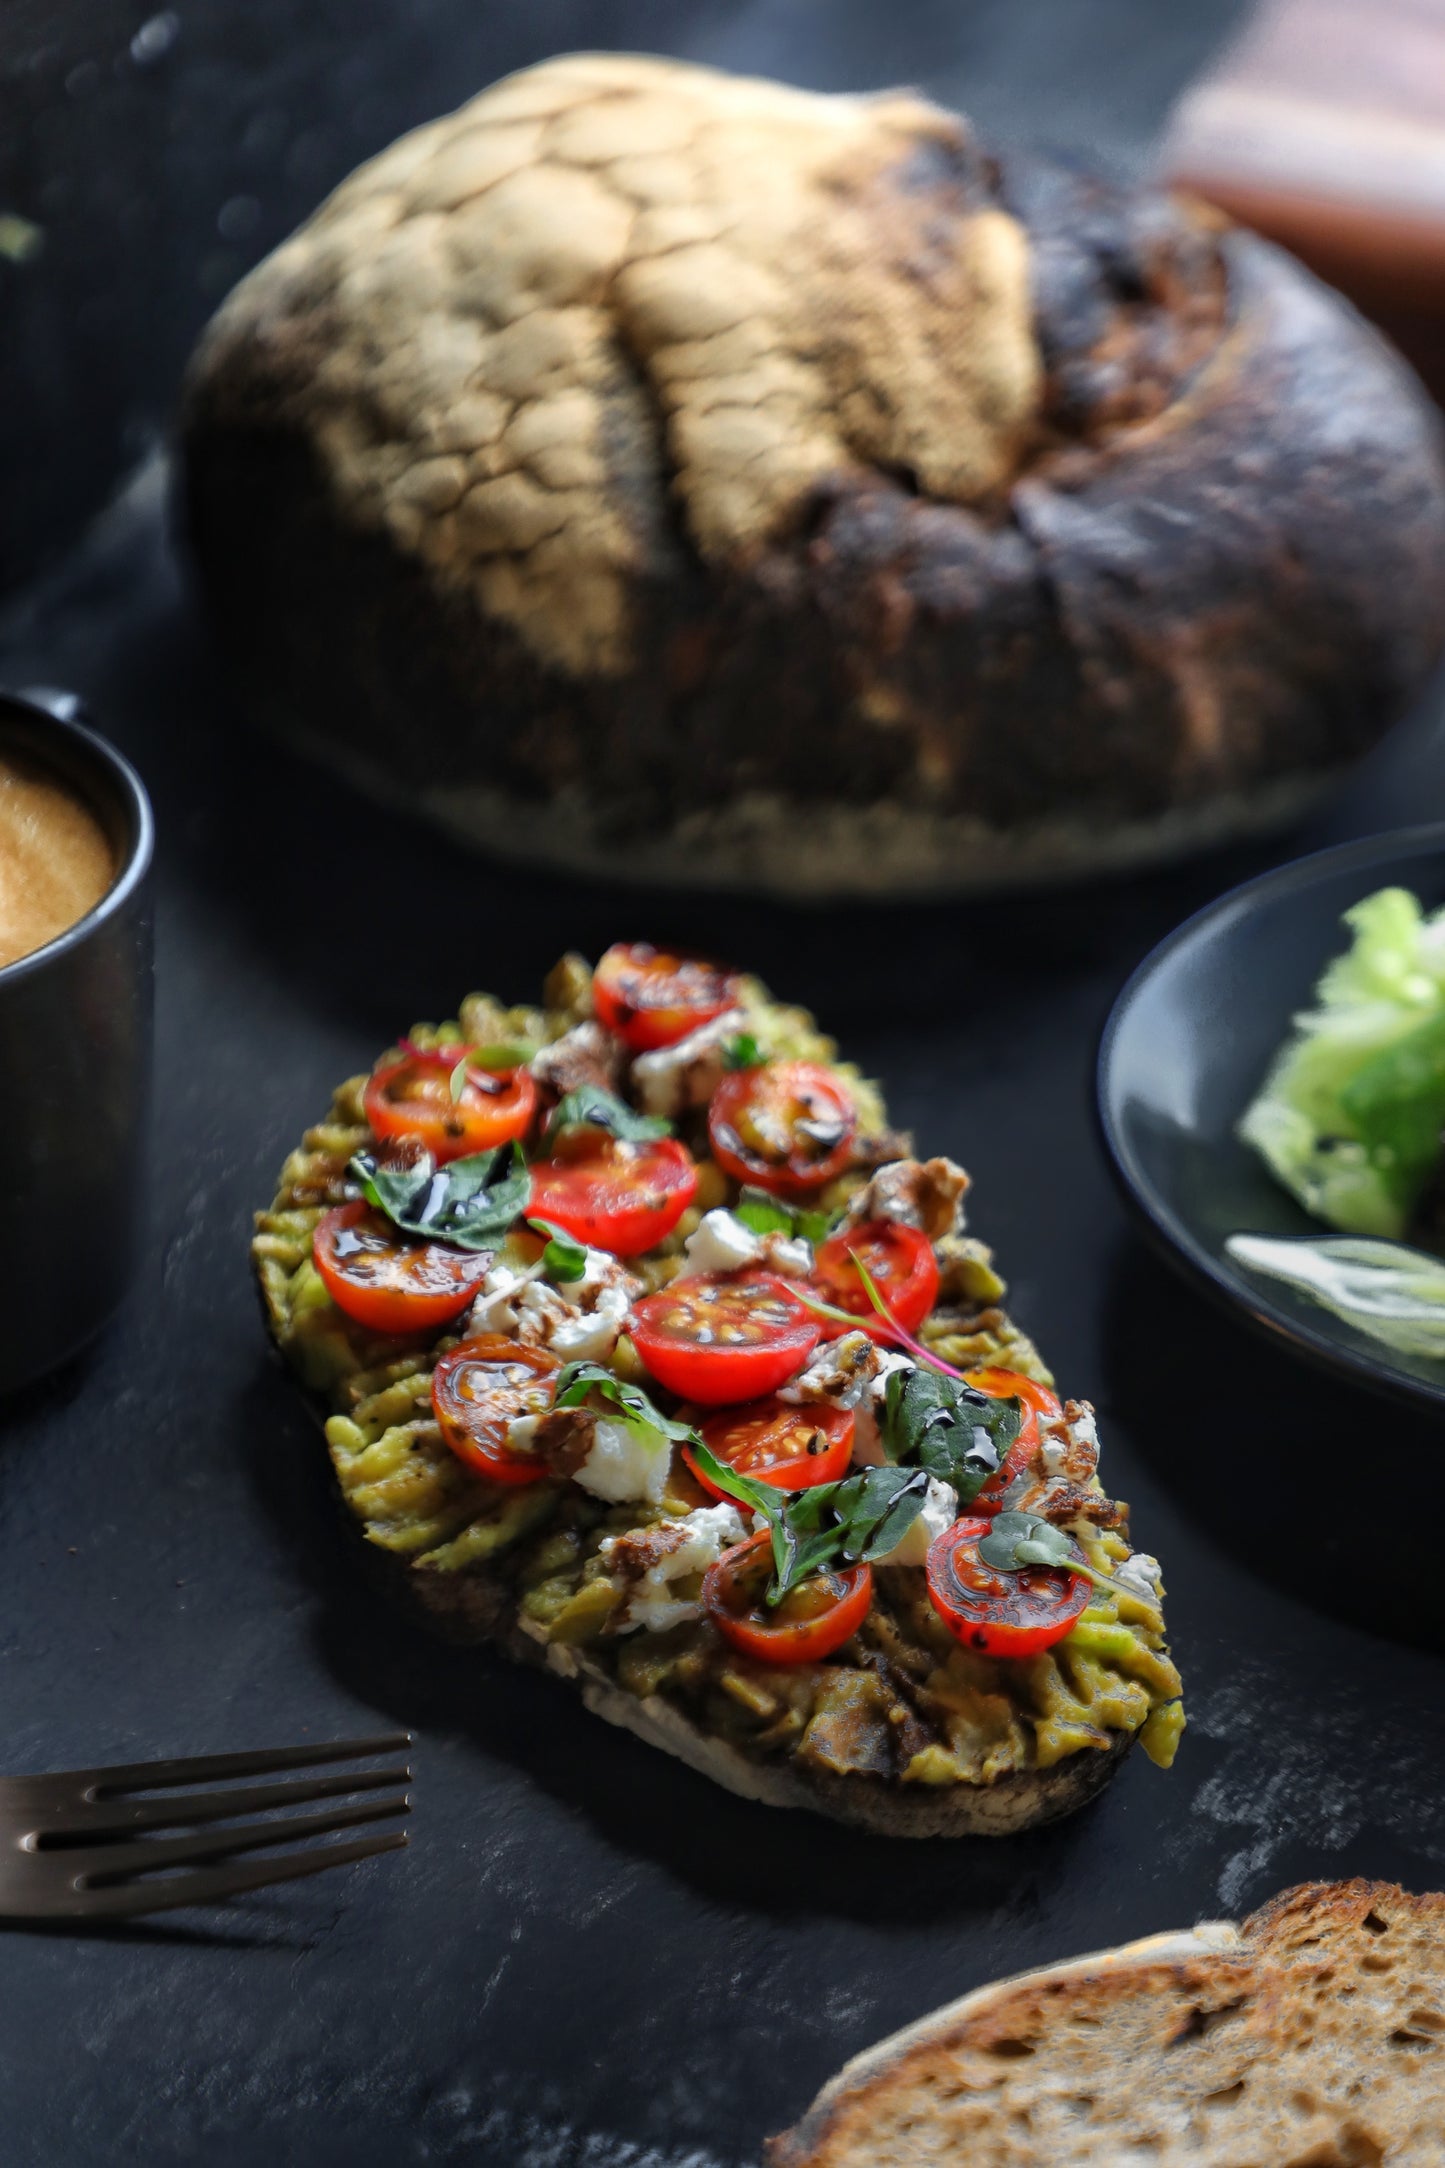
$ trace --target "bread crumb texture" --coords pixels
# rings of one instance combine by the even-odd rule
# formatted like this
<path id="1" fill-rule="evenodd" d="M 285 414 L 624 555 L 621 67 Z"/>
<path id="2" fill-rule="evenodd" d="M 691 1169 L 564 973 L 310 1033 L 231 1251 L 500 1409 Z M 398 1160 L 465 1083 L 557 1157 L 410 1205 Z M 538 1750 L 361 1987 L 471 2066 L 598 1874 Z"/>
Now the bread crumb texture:
<path id="1" fill-rule="evenodd" d="M 974 157 L 965 123 L 909 93 L 830 97 L 643 56 L 571 55 L 499 82 L 452 115 L 411 133 L 348 178 L 312 220 L 240 285 L 211 326 L 200 363 L 242 342 L 262 351 L 310 421 L 339 508 L 428 565 L 437 581 L 512 627 L 538 662 L 574 675 L 619 676 L 634 663 L 631 605 L 679 514 L 693 546 L 713 572 L 746 569 L 827 478 L 883 468 L 945 502 L 977 504 L 1008 481 L 1041 403 L 1042 365 L 1031 323 L 1028 247 L 1018 222 L 983 195 L 960 216 L 940 218 L 937 185 L 954 179 L 966 202 Z M 639 487 L 636 451 L 661 425 L 674 491 Z"/>
<path id="2" fill-rule="evenodd" d="M 1393 1885 L 1359 1881 L 1310 1885 L 1282 1894 L 1246 1921 L 1237 1940 L 1218 1928 L 1199 1930 L 1172 1956 L 1155 1939 L 988 1988 L 923 2021 L 846 2067 L 795 2131 L 770 2143 L 771 2168 L 928 2168 L 966 2160 L 971 2168 L 1085 2168 L 1139 2161 L 1158 2168 L 1438 2168 L 1445 2156 L 1445 1894 L 1409 1895 Z"/>

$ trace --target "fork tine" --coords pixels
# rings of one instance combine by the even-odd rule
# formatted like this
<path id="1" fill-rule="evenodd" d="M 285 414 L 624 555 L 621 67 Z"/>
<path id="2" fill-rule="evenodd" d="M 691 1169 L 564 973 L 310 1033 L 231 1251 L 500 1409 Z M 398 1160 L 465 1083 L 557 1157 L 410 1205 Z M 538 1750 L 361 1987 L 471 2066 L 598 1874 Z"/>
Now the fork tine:
<path id="1" fill-rule="evenodd" d="M 410 1768 L 391 1766 L 378 1770 L 196 1794 L 181 1793 L 169 1799 L 129 1798 L 123 1795 L 93 1804 L 80 1803 L 68 1812 L 59 1808 L 44 1814 L 37 1849 L 52 1850 L 51 1840 L 73 1835 L 88 1837 L 122 1836 L 158 1828 L 200 1824 L 410 1782 Z"/>
<path id="2" fill-rule="evenodd" d="M 408 1797 L 404 1794 L 337 1811 L 327 1810 L 315 1815 L 293 1816 L 170 1839 L 141 1839 L 62 1849 L 42 1856 L 62 1864 L 65 1872 L 82 1886 L 91 1887 L 162 1868 L 218 1860 L 240 1852 L 274 1846 L 411 1811 Z"/>
<path id="3" fill-rule="evenodd" d="M 217 1867 L 156 1882 L 132 1881 L 72 1891 L 68 1903 L 55 1906 L 55 1916 L 82 1918 L 128 1918 L 169 1909 L 212 1904 L 249 1891 L 300 1878 L 407 1846 L 408 1835 L 400 1831 L 322 1846 L 273 1860 Z"/>
<path id="4" fill-rule="evenodd" d="M 51 1779 L 93 1788 L 107 1794 L 118 1791 L 159 1789 L 177 1785 L 203 1783 L 228 1777 L 257 1776 L 311 1765 L 399 1751 L 411 1744 L 411 1734 L 403 1732 L 356 1740 L 323 1742 L 313 1745 L 107 1766 L 63 1772 Z"/>

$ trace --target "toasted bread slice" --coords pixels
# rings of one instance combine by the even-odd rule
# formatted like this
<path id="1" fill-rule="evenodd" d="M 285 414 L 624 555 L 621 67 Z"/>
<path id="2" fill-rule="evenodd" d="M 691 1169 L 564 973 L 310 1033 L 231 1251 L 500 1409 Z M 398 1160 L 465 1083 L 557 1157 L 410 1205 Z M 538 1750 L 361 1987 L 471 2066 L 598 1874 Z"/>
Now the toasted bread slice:
<path id="1" fill-rule="evenodd" d="M 1137 2160 L 1161 2168 L 1434 2168 L 1445 2160 L 1445 1894 L 1410 1895 L 1394 1885 L 1359 1880 L 1301 1886 L 1277 1897 L 1238 1927 L 1223 1921 L 1152 1937 L 985 1987 L 917 2022 L 845 2065 L 794 2130 L 769 2143 L 770 2168 L 1033 2168 L 1109 2168 Z"/>

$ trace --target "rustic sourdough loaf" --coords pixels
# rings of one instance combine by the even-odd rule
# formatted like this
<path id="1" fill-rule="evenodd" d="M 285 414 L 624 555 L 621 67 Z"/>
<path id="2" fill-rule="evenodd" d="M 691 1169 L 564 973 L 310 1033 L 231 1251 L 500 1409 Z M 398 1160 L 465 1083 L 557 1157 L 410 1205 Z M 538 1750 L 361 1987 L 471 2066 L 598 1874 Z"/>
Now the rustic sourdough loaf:
<path id="1" fill-rule="evenodd" d="M 769 2144 L 771 2168 L 1050 2168 L 1111 2168 L 1127 2160 L 1165 2168 L 1437 2168 L 1445 2155 L 1445 1894 L 1413 1896 L 1388 1883 L 1312 1884 L 1284 1893 L 1238 1927 L 1223 1922 L 1151 1938 L 984 1988 L 908 2028 L 844 2066 L 795 2130 Z"/>
<path id="2" fill-rule="evenodd" d="M 189 523 L 200 574 L 243 704 L 259 719 L 463 835 L 512 854 L 647 878 L 803 893 L 961 890 L 1174 851 L 1293 814 L 1399 713 L 1438 653 L 1445 574 L 1445 491 L 1438 419 L 1404 365 L 1351 310 L 1289 259 L 1199 206 L 984 150 L 966 123 L 908 92 L 830 98 L 643 56 L 572 55 L 510 78 L 366 164 L 234 292 L 202 339 L 182 418 Z"/>

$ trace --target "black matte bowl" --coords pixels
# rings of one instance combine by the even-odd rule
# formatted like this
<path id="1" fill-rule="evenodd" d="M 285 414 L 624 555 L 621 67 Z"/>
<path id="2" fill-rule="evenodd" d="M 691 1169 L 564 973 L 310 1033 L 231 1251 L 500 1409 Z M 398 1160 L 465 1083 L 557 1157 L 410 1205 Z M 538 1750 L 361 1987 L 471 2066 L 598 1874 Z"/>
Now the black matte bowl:
<path id="1" fill-rule="evenodd" d="M 1098 1106 L 1104 1141 L 1126 1199 L 1163 1253 L 1244 1317 L 1306 1356 L 1390 1394 L 1445 1407 L 1445 1363 L 1407 1356 L 1370 1340 L 1281 1283 L 1253 1277 L 1225 1254 L 1225 1241 L 1236 1231 L 1288 1237 L 1332 1232 L 1301 1210 L 1234 1130 L 1326 963 L 1350 943 L 1342 912 L 1387 884 L 1411 888 L 1428 909 L 1445 902 L 1445 824 L 1434 824 L 1326 850 L 1244 883 L 1185 923 L 1154 950 L 1125 986 L 1105 1027 L 1098 1060 Z"/>

